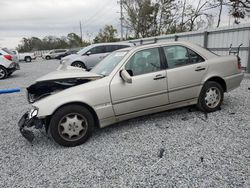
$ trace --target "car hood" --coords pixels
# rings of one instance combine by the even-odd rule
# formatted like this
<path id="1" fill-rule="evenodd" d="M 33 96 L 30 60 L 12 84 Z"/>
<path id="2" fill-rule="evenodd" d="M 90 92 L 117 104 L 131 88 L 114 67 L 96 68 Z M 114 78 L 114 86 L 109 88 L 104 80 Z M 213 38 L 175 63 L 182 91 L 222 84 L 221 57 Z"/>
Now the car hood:
<path id="1" fill-rule="evenodd" d="M 46 81 L 53 80 L 69 79 L 74 78 L 78 78 L 95 79 L 103 77 L 103 76 L 90 72 L 88 72 L 83 69 L 70 66 L 64 67 L 63 66 L 65 65 L 60 65 L 60 66 L 57 70 L 50 73 L 37 79 L 36 82 Z"/>
<path id="2" fill-rule="evenodd" d="M 61 65 L 57 70 L 46 75 L 36 80 L 36 82 L 27 88 L 27 94 L 28 100 L 31 104 L 43 98 L 48 96 L 53 95 L 59 92 L 72 87 L 87 83 L 88 82 L 94 81 L 103 77 L 97 74 L 85 71 L 82 69 L 68 66 L 68 67 Z"/>

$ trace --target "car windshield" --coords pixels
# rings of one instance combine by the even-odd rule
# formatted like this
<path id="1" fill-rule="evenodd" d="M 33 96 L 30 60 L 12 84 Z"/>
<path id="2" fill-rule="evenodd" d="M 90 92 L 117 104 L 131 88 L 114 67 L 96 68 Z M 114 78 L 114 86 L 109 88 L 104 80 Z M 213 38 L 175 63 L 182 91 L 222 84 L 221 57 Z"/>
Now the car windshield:
<path id="1" fill-rule="evenodd" d="M 126 55 L 128 51 L 117 51 L 112 53 L 104 59 L 98 64 L 89 72 L 92 72 L 100 75 L 107 76 L 108 76 L 121 61 L 125 55 Z"/>
<path id="2" fill-rule="evenodd" d="M 93 45 L 89 45 L 91 46 L 88 46 L 84 48 L 77 52 L 78 55 L 82 55 L 86 53 L 88 51 L 93 47 Z"/>

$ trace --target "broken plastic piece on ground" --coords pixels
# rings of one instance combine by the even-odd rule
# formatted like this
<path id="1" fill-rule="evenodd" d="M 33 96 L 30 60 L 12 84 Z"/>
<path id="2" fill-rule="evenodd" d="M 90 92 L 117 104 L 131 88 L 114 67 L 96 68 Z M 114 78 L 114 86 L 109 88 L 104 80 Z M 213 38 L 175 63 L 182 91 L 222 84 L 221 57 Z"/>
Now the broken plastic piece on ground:
<path id="1" fill-rule="evenodd" d="M 204 157 L 200 157 L 201 162 L 204 162 Z"/>
<path id="2" fill-rule="evenodd" d="M 232 115 L 235 115 L 237 113 L 234 112 L 232 112 L 228 114 Z"/>
<path id="3" fill-rule="evenodd" d="M 24 138 L 27 139 L 31 144 L 34 139 L 34 133 L 28 130 L 21 128 L 20 131 Z"/>
<path id="4" fill-rule="evenodd" d="M 165 149 L 161 148 L 158 155 L 159 158 L 162 158 L 164 153 Z"/>

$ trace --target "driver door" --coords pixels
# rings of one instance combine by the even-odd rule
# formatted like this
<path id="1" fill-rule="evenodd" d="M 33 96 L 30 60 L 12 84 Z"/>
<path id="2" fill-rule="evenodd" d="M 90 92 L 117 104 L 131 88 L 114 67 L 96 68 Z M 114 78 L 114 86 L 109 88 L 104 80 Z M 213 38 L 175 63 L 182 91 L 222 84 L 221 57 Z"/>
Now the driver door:
<path id="1" fill-rule="evenodd" d="M 111 82 L 110 86 L 112 102 L 114 110 L 116 116 L 123 115 L 144 110 L 162 106 L 168 104 L 169 100 L 168 101 L 167 85 L 166 70 L 164 70 L 160 55 L 159 48 L 149 48 L 151 49 L 146 49 L 136 52 L 128 61 L 123 68 L 129 73 L 132 78 L 132 83 L 128 83 L 124 82 L 120 76 L 119 71 L 115 76 Z"/>

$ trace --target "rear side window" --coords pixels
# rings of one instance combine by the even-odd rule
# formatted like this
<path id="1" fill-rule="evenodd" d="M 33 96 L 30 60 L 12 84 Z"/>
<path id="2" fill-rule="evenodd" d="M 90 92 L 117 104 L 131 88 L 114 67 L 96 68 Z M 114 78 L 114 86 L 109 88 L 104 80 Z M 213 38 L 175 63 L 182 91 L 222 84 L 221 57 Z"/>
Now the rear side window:
<path id="1" fill-rule="evenodd" d="M 188 49 L 190 61 L 191 64 L 204 62 L 205 60 L 199 55 L 195 52 L 190 49 Z"/>
<path id="2" fill-rule="evenodd" d="M 105 46 L 99 46 L 95 47 L 89 50 L 90 53 L 91 51 L 91 54 L 95 54 L 106 53 L 106 50 Z"/>
<path id="3" fill-rule="evenodd" d="M 167 60 L 168 66 L 168 68 L 174 68 L 187 65 L 190 64 L 200 63 L 204 61 L 205 61 L 202 57 L 192 50 L 182 46 L 166 46 L 168 47 L 163 47 L 165 55 Z"/>

